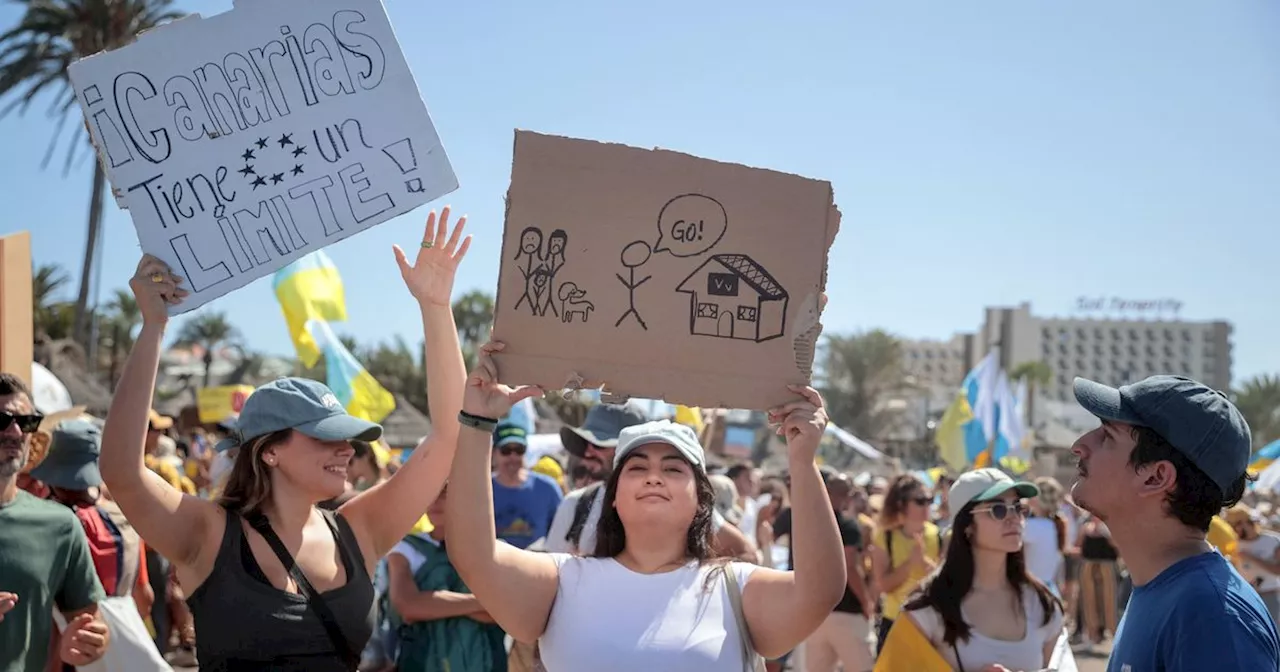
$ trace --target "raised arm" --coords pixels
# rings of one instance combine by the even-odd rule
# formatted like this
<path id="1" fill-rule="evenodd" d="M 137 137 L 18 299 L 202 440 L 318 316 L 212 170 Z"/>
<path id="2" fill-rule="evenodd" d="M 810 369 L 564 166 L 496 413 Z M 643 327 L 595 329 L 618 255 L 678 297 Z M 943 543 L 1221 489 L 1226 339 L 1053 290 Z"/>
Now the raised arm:
<path id="1" fill-rule="evenodd" d="M 792 650 L 819 626 L 843 596 L 846 581 L 844 553 L 832 505 L 814 460 L 818 446 L 827 425 L 827 418 L 820 395 L 812 388 L 792 388 L 805 399 L 770 411 L 771 422 L 781 423 L 780 431 L 787 440 L 792 484 L 792 527 L 791 540 L 795 565 L 792 571 L 757 569 L 743 590 L 744 612 L 757 652 L 771 659 Z"/>
<path id="2" fill-rule="evenodd" d="M 100 462 L 101 475 L 113 498 L 147 544 L 175 563 L 189 566 L 195 564 L 201 548 L 211 548 L 210 553 L 216 554 L 218 543 L 209 539 L 214 529 L 221 533 L 222 514 L 215 504 L 182 493 L 146 467 L 144 461 L 145 442 L 162 343 L 168 320 L 167 307 L 180 302 L 188 293 L 179 286 L 183 279 L 173 275 L 165 262 L 145 254 L 130 284 L 143 318 L 143 325 L 118 382 L 103 431 Z"/>
<path id="3" fill-rule="evenodd" d="M 500 627 L 518 641 L 532 642 L 542 635 L 558 589 L 558 569 L 550 555 L 527 551 L 497 542 L 490 470 L 491 432 L 463 426 L 450 476 L 449 495 L 449 522 L 446 533 L 449 555 L 460 576 Z M 475 370 L 467 380 L 463 410 L 472 416 L 496 420 L 505 415 L 516 402 L 542 393 L 535 387 L 512 388 L 500 384 L 491 354 L 502 349 L 502 344 L 490 343 L 482 348 Z"/>
<path id="4" fill-rule="evenodd" d="M 407 462 L 387 481 L 358 495 L 340 508 L 359 538 L 369 541 L 370 559 L 380 558 L 406 535 L 440 492 L 447 477 L 457 444 L 459 428 L 457 417 L 461 407 L 466 371 L 451 307 L 452 288 L 457 268 L 469 248 L 471 237 L 462 238 L 466 217 L 459 219 L 450 236 L 448 228 L 449 208 L 445 207 L 438 220 L 434 212 L 430 213 L 414 265 L 410 266 L 403 250 L 395 245 L 394 252 L 404 281 L 419 305 L 423 321 L 427 389 L 432 432 L 412 453 Z"/>

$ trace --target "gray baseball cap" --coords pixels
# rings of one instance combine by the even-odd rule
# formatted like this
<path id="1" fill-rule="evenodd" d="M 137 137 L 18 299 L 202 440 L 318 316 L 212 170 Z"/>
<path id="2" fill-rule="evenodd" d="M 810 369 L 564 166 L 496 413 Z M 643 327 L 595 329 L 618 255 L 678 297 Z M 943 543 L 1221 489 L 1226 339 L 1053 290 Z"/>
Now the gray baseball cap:
<path id="1" fill-rule="evenodd" d="M 598 404 L 589 409 L 582 428 L 563 427 L 560 432 L 562 445 L 570 453 L 578 457 L 584 457 L 588 443 L 605 448 L 617 448 L 620 433 L 626 428 L 644 423 L 645 419 L 638 411 L 625 405 Z"/>
<path id="2" fill-rule="evenodd" d="M 1132 384 L 1114 388 L 1078 377 L 1074 381 L 1074 394 L 1081 406 L 1101 419 L 1152 429 L 1208 476 L 1226 495 L 1234 482 L 1245 474 L 1251 456 L 1251 432 L 1244 417 L 1225 394 L 1189 378 L 1159 374 Z"/>
<path id="3" fill-rule="evenodd" d="M 50 486 L 70 490 L 84 491 L 102 484 L 99 467 L 101 432 L 97 425 L 87 421 L 77 419 L 62 422 L 53 430 L 48 454 L 31 472 L 31 477 Z"/>
<path id="4" fill-rule="evenodd" d="M 217 450 L 223 450 L 281 430 L 292 429 L 321 441 L 333 441 L 357 439 L 370 442 L 380 438 L 383 430 L 380 425 L 350 415 L 331 390 L 320 382 L 290 377 L 276 380 L 258 387 L 244 403 L 231 436 L 218 443 Z"/>

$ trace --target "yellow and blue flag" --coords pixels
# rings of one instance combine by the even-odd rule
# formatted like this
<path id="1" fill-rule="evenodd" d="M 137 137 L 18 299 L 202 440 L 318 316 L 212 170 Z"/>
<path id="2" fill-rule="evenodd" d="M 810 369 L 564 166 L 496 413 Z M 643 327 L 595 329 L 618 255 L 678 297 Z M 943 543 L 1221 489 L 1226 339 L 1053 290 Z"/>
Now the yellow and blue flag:
<path id="1" fill-rule="evenodd" d="M 1280 459 L 1280 440 L 1276 440 L 1264 446 L 1254 453 L 1251 461 L 1248 466 L 1249 473 L 1256 475 L 1265 469 L 1278 459 Z"/>
<path id="2" fill-rule="evenodd" d="M 961 472 L 969 462 L 966 449 L 966 439 L 965 426 L 973 420 L 973 412 L 968 401 L 968 396 L 964 390 L 959 390 L 952 403 L 945 411 L 935 433 L 935 443 L 938 449 L 940 459 L 954 471 Z"/>
<path id="3" fill-rule="evenodd" d="M 328 324 L 321 320 L 311 319 L 304 324 L 325 356 L 327 378 L 325 382 L 350 415 L 378 423 L 387 417 L 395 408 L 395 397 L 379 384 L 377 380 L 360 364 L 335 335 Z"/>
<path id="4" fill-rule="evenodd" d="M 280 304 L 293 342 L 299 358 L 308 369 L 314 367 L 319 360 L 321 352 L 312 334 L 308 332 L 306 325 L 309 320 L 343 321 L 347 319 L 344 289 L 341 278 L 335 265 L 323 250 L 317 250 L 295 261 L 276 272 L 273 278 L 273 288 Z"/>

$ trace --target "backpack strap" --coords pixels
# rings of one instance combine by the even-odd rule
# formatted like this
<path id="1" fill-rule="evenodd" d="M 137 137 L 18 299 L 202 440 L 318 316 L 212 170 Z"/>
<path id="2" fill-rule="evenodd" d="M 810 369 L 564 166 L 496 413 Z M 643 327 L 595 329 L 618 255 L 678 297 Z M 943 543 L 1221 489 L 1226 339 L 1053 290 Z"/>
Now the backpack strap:
<path id="1" fill-rule="evenodd" d="M 573 548 L 577 548 L 583 532 L 593 504 L 602 484 L 596 483 L 583 489 L 579 499 L 575 505 L 572 523 L 565 538 Z M 580 554 L 584 549 L 579 549 Z"/>
<path id="2" fill-rule="evenodd" d="M 322 597 L 315 589 L 271 526 L 267 518 L 260 512 L 255 512 L 245 517 L 250 526 L 264 538 L 297 585 L 301 594 L 305 597 L 311 609 L 320 620 L 339 657 L 353 670 L 358 666 L 360 659 L 359 654 L 354 652 L 349 641 L 342 631 L 333 613 Z M 335 532 L 335 544 L 341 547 L 342 543 Z M 348 575 L 346 580 L 351 581 L 354 577 Z"/>

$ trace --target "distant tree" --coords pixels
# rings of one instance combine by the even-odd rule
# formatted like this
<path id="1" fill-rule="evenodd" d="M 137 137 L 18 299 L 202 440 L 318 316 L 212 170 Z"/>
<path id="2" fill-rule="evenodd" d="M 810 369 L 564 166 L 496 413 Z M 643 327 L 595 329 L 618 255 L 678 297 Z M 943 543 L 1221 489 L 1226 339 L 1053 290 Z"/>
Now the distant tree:
<path id="1" fill-rule="evenodd" d="M 38 266 L 32 277 L 33 301 L 33 332 L 36 339 L 56 340 L 70 337 L 74 320 L 73 304 L 58 298 L 62 290 L 69 282 L 69 278 L 60 266 L 52 264 Z"/>
<path id="2" fill-rule="evenodd" d="M 1015 366 L 1009 374 L 1009 378 L 1013 381 L 1025 380 L 1027 384 L 1028 424 L 1034 427 L 1035 415 L 1035 401 L 1037 389 L 1046 386 L 1053 381 L 1053 370 L 1047 362 L 1033 360 L 1024 362 Z"/>
<path id="3" fill-rule="evenodd" d="M 819 383 L 826 400 L 831 419 L 839 426 L 866 440 L 879 440 L 894 421 L 899 412 L 886 407 L 885 401 L 890 393 L 903 386 L 902 345 L 898 338 L 883 330 L 875 329 L 850 335 L 831 335 L 826 337 L 822 350 L 822 373 Z"/>
<path id="4" fill-rule="evenodd" d="M 206 312 L 192 318 L 183 324 L 175 345 L 186 347 L 197 347 L 203 350 L 202 359 L 204 366 L 203 387 L 209 387 L 211 382 L 211 369 L 215 352 L 225 346 L 240 346 L 242 340 L 239 331 L 230 322 L 224 312 Z"/>
<path id="5" fill-rule="evenodd" d="M 1254 448 L 1259 448 L 1274 440 L 1280 439 L 1280 375 L 1264 374 L 1245 381 L 1233 393 L 1234 401 L 1248 423 L 1253 434 Z"/>

